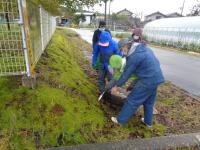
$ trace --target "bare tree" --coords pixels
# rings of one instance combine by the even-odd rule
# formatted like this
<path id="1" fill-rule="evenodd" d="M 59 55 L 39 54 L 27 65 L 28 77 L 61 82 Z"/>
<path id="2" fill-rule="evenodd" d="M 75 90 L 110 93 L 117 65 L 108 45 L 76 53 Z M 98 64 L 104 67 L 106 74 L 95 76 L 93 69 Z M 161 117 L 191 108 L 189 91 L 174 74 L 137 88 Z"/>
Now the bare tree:
<path id="1" fill-rule="evenodd" d="M 200 16 L 200 0 L 197 0 L 197 4 L 193 6 L 193 7 L 190 14 L 188 15 L 193 16 Z"/>

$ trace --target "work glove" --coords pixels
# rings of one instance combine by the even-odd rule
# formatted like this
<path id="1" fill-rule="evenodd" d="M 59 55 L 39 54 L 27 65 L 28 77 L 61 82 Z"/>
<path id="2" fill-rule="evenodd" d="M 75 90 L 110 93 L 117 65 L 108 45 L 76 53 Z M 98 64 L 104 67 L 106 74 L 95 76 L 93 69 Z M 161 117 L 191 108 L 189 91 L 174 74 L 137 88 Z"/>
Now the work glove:
<path id="1" fill-rule="evenodd" d="M 108 66 L 108 70 L 112 76 L 113 74 L 114 76 L 114 69 L 110 66 Z"/>
<path id="2" fill-rule="evenodd" d="M 116 85 L 117 80 L 113 79 L 110 81 L 109 82 L 106 86 L 105 88 L 108 92 L 109 91 Z"/>
<path id="3" fill-rule="evenodd" d="M 127 91 L 131 91 L 134 87 L 136 82 L 134 81 L 132 81 L 130 85 L 127 87 Z"/>

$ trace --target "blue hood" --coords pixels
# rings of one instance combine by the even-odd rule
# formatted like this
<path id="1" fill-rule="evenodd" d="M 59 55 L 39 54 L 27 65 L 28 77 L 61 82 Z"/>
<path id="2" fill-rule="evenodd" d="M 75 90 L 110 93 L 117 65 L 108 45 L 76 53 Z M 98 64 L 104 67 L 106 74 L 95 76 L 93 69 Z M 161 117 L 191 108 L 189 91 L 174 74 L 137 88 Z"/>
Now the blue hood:
<path id="1" fill-rule="evenodd" d="M 105 43 L 110 42 L 112 39 L 110 33 L 105 31 L 102 31 L 99 38 L 99 42 L 104 44 Z"/>
<path id="2" fill-rule="evenodd" d="M 142 44 L 140 43 L 138 43 L 134 42 L 131 47 L 129 51 L 128 52 L 127 57 L 131 55 L 131 54 L 135 52 L 138 46 Z M 137 50 L 138 52 L 142 50 Z"/>

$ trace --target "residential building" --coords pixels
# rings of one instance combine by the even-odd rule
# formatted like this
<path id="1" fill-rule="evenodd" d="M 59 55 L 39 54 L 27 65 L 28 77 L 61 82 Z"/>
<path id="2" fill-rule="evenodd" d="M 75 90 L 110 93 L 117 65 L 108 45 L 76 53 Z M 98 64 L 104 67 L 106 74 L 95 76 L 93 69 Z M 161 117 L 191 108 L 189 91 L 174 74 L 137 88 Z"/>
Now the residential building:
<path id="1" fill-rule="evenodd" d="M 125 9 L 122 10 L 116 13 L 118 15 L 132 16 L 133 14 L 133 13 L 125 8 Z"/>
<path id="2" fill-rule="evenodd" d="M 146 16 L 145 17 L 144 23 L 145 21 L 146 23 L 152 21 L 159 19 L 166 18 L 171 18 L 180 17 L 184 17 L 182 15 L 176 12 L 168 14 L 164 14 L 158 11 L 156 12 L 155 12 Z"/>
<path id="3" fill-rule="evenodd" d="M 81 11 L 83 12 L 79 12 L 75 13 L 75 15 L 79 15 L 83 14 L 85 17 L 85 21 L 80 21 L 80 25 L 90 25 L 95 17 L 95 13 L 90 11 Z"/>
<path id="4" fill-rule="evenodd" d="M 167 16 L 158 11 L 156 12 L 155 12 L 146 16 L 145 17 L 145 22 L 149 22 L 152 21 L 163 18 L 166 18 Z"/>
<path id="5" fill-rule="evenodd" d="M 166 18 L 169 18 L 182 17 L 184 17 L 182 15 L 176 12 L 173 13 L 165 15 L 168 17 Z"/>

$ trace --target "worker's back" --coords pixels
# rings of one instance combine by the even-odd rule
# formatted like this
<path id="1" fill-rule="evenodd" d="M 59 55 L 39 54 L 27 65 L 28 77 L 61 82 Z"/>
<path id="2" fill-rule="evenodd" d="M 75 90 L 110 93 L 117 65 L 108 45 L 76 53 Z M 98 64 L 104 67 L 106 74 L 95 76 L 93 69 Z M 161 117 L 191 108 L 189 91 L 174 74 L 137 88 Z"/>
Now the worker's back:
<path id="1" fill-rule="evenodd" d="M 135 67 L 135 71 L 132 73 L 135 74 L 137 76 L 140 81 L 147 85 L 156 85 L 162 83 L 164 80 L 164 78 L 161 70 L 159 61 L 158 60 L 155 56 L 152 50 L 144 44 L 139 44 L 135 50 L 131 55 L 127 57 L 127 65 L 125 69 L 130 67 Z"/>

